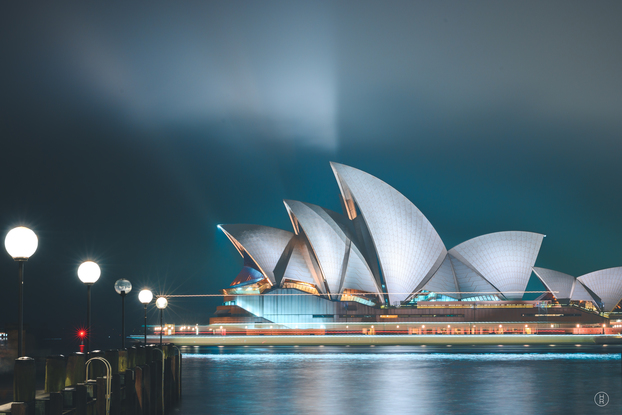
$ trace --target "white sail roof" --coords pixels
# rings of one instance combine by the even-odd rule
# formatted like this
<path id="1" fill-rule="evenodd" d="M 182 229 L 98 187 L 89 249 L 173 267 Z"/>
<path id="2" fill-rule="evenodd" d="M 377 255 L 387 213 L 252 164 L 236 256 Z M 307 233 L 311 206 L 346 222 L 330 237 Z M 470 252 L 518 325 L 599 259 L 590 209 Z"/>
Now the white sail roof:
<path id="1" fill-rule="evenodd" d="M 489 234 L 477 237 L 462 243 L 448 251 L 451 255 L 478 272 L 495 287 L 509 300 L 521 300 L 528 282 L 543 239 L 545 235 L 529 232 L 509 231 Z"/>
<path id="2" fill-rule="evenodd" d="M 496 288 L 480 274 L 454 257 L 450 254 L 446 255 L 450 259 L 455 275 L 459 290 L 462 293 L 460 298 L 466 298 L 480 296 L 500 295 L 501 294 L 497 288 Z"/>
<path id="3" fill-rule="evenodd" d="M 299 236 L 294 236 L 288 248 L 292 250 L 286 254 L 289 255 L 281 281 L 286 279 L 305 282 L 314 285 L 320 293 L 326 294 L 326 290 L 325 285 L 310 251 L 303 237 Z"/>
<path id="4" fill-rule="evenodd" d="M 616 306 L 622 299 L 622 267 L 617 267 L 597 271 L 578 277 L 578 280 L 581 282 L 598 296 L 599 296 L 603 304 L 603 310 L 606 312 L 610 312 L 614 310 Z"/>
<path id="5" fill-rule="evenodd" d="M 355 289 L 379 294 L 379 292 L 371 272 L 364 259 L 362 254 L 337 221 L 338 214 L 327 210 L 319 206 L 297 201 L 286 200 L 284 202 L 292 220 L 295 229 L 306 236 L 317 258 L 321 272 L 327 284 L 331 294 L 338 294 L 345 288 Z"/>
<path id="6" fill-rule="evenodd" d="M 297 201 L 285 200 L 284 203 L 297 230 L 296 234 L 301 234 L 300 227 L 307 238 L 319 264 L 322 275 L 328 286 L 329 292 L 334 294 L 338 293 L 342 277 L 342 272 L 343 262 L 346 251 L 346 245 L 344 240 L 340 236 L 337 229 L 340 229 L 325 212 L 313 210 L 308 205 Z"/>
<path id="7" fill-rule="evenodd" d="M 573 289 L 575 285 L 576 278 L 570 275 L 561 272 L 543 268 L 533 267 L 534 272 L 544 284 L 548 290 L 552 292 L 555 297 L 559 299 L 569 299 L 572 297 Z"/>
<path id="8" fill-rule="evenodd" d="M 283 252 L 283 251 L 294 234 L 285 230 L 259 225 L 238 224 L 232 225 L 217 225 L 230 240 L 237 249 L 240 254 L 244 257 L 244 251 L 250 257 L 258 268 L 270 282 L 273 286 L 276 283 L 273 271 Z"/>
<path id="9" fill-rule="evenodd" d="M 438 293 L 457 299 L 461 299 L 463 297 L 458 292 L 460 291 L 452 265 L 448 255 L 447 255 L 441 265 L 436 272 L 425 285 L 422 290 Z"/>
<path id="10" fill-rule="evenodd" d="M 573 291 L 571 295 L 571 301 L 592 301 L 599 302 L 600 300 L 599 298 L 595 298 L 592 295 L 579 280 L 575 280 L 573 287 Z"/>
<path id="11" fill-rule="evenodd" d="M 343 281 L 340 290 L 340 294 L 346 289 L 351 289 L 378 294 L 382 298 L 384 298 L 382 293 L 377 284 L 370 269 L 361 252 L 354 242 L 349 239 L 347 255 L 345 259 L 346 269 Z"/>
<path id="12" fill-rule="evenodd" d="M 404 196 L 392 187 L 372 175 L 348 166 L 331 162 L 331 166 L 337 179 L 348 215 L 352 219 L 356 217 L 355 203 L 364 219 L 373 241 L 377 254 L 391 304 L 404 300 L 413 292 L 423 287 L 441 264 L 447 251 L 439 235 L 424 215 Z"/>

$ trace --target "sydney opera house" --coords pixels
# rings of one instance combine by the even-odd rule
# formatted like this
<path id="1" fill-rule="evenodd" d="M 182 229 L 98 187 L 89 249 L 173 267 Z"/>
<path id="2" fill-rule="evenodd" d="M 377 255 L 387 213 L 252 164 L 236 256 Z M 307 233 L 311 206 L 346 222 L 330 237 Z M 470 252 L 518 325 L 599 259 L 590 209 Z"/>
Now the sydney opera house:
<path id="1" fill-rule="evenodd" d="M 507 231 L 478 236 L 448 250 L 435 229 L 421 211 L 407 198 L 382 180 L 355 168 L 336 163 L 330 163 L 341 193 L 342 214 L 308 203 L 284 200 L 285 208 L 292 224 L 292 231 L 257 225 L 218 225 L 243 258 L 243 269 L 224 292 L 225 304 L 218 309 L 212 323 L 242 324 L 247 328 L 262 324 L 274 324 L 282 328 L 321 328 L 353 327 L 357 324 L 380 327 L 392 325 L 407 327 L 409 323 L 447 324 L 499 323 L 527 327 L 531 324 L 555 328 L 566 327 L 613 326 L 622 296 L 622 267 L 597 271 L 577 277 L 534 266 L 545 235 L 526 231 Z M 530 301 L 522 300 L 533 272 L 547 288 Z"/>

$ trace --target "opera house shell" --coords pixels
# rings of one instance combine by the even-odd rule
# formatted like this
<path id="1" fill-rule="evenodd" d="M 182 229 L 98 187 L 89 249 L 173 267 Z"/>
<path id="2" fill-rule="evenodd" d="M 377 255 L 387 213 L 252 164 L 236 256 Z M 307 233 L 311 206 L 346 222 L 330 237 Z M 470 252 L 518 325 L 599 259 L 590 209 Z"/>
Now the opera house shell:
<path id="1" fill-rule="evenodd" d="M 622 267 L 597 271 L 576 278 L 560 272 L 534 267 L 545 234 L 521 231 L 499 232 L 475 237 L 448 250 L 435 229 L 422 212 L 407 198 L 385 182 L 363 171 L 339 163 L 330 163 L 339 187 L 343 214 L 304 202 L 285 200 L 284 204 L 292 224 L 292 232 L 260 225 L 218 225 L 244 259 L 243 269 L 224 293 L 235 298 L 236 303 L 253 314 L 284 323 L 304 320 L 306 316 L 339 313 L 340 303 L 355 302 L 370 308 L 387 308 L 402 307 L 422 301 L 518 301 L 522 299 L 533 270 L 546 286 L 550 297 L 561 303 L 580 302 L 589 303 L 599 312 L 612 312 L 622 300 Z"/>

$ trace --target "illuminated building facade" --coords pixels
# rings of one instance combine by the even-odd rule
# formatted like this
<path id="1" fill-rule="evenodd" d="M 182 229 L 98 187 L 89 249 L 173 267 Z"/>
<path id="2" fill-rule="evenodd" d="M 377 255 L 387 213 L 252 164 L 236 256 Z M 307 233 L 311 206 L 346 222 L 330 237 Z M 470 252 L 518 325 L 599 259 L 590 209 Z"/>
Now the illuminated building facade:
<path id="1" fill-rule="evenodd" d="M 544 314 L 548 315 L 546 321 L 599 323 L 619 306 L 622 295 L 622 267 L 593 272 L 577 278 L 555 271 L 534 267 L 544 236 L 538 233 L 519 231 L 498 232 L 473 238 L 448 250 L 432 225 L 419 209 L 402 194 L 376 177 L 346 165 L 330 163 L 339 187 L 343 214 L 304 202 L 285 200 L 284 204 L 292 224 L 293 232 L 259 225 L 218 225 L 243 257 L 243 269 L 230 286 L 224 290 L 227 305 L 219 308 L 215 322 L 276 323 L 290 328 L 323 324 L 346 324 L 350 322 L 449 321 L 466 322 L 489 321 L 541 321 Z M 532 271 L 548 288 L 536 301 L 522 301 Z"/>

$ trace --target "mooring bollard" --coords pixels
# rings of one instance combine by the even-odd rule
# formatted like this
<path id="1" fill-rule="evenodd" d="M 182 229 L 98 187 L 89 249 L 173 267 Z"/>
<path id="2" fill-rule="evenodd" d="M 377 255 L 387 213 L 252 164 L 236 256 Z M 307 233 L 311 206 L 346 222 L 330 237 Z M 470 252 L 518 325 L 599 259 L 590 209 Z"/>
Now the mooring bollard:
<path id="1" fill-rule="evenodd" d="M 34 401 L 36 390 L 36 374 L 35 359 L 28 357 L 20 357 L 15 360 L 14 373 L 13 393 L 15 402 L 29 402 Z"/>
<path id="2" fill-rule="evenodd" d="M 67 365 L 65 355 L 54 355 L 46 357 L 45 376 L 45 392 L 49 393 L 62 391 L 65 387 L 66 375 L 66 367 Z"/>
<path id="3" fill-rule="evenodd" d="M 105 358 L 109 363 L 111 366 L 112 374 L 118 374 L 119 372 L 119 351 L 116 349 L 109 349 L 105 351 Z"/>
<path id="4" fill-rule="evenodd" d="M 66 368 L 66 372 L 65 387 L 69 387 L 77 385 L 79 383 L 85 383 L 85 369 L 86 357 L 84 353 L 79 352 L 75 352 L 68 356 Z"/>
<path id="5" fill-rule="evenodd" d="M 90 363 L 89 370 L 88 379 L 97 379 L 98 377 L 102 377 L 106 376 L 106 368 L 104 363 L 98 360 L 96 360 Z M 96 350 L 88 353 L 87 361 L 95 357 L 100 357 L 105 358 L 105 353 L 100 350 Z"/>

